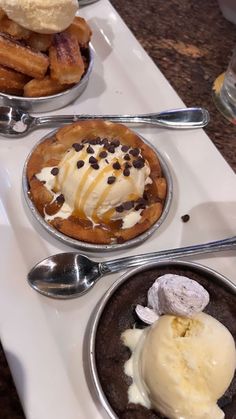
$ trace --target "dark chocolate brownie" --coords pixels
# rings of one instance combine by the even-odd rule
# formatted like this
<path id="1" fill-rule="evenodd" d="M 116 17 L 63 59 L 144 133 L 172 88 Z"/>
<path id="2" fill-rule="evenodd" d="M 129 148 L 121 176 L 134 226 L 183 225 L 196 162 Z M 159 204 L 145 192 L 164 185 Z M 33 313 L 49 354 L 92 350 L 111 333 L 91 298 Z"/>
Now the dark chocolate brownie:
<path id="1" fill-rule="evenodd" d="M 236 342 L 236 295 L 216 281 L 210 274 L 203 274 L 197 270 L 184 266 L 174 265 L 168 266 L 158 267 L 138 273 L 130 278 L 120 286 L 110 299 L 105 308 L 100 319 L 96 337 L 96 361 L 99 378 L 104 392 L 109 403 L 118 417 L 122 419 L 164 419 L 163 415 L 145 408 L 138 404 L 129 404 L 127 394 L 130 378 L 125 375 L 124 370 L 124 363 L 130 356 L 130 352 L 128 348 L 124 346 L 120 338 L 123 331 L 136 325 L 136 327 L 147 327 L 136 317 L 135 308 L 137 304 L 146 305 L 147 295 L 148 290 L 158 276 L 168 273 L 174 273 L 179 275 L 183 275 L 195 280 L 207 289 L 210 295 L 210 302 L 204 311 L 213 316 L 225 325 L 229 329 Z M 225 419 L 236 419 L 236 374 L 229 388 L 218 403 L 225 413 Z"/>

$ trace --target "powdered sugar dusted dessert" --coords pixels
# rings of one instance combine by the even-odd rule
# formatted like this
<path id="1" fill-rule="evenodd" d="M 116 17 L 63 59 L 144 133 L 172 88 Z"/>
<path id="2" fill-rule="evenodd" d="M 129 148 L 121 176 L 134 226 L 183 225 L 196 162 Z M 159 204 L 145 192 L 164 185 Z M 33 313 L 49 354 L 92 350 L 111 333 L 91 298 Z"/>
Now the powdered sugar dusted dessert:
<path id="1" fill-rule="evenodd" d="M 139 305 L 136 308 L 137 315 L 146 323 L 150 324 L 157 320 L 161 314 L 171 314 L 181 316 L 192 317 L 203 310 L 209 302 L 209 293 L 197 282 L 187 277 L 173 274 L 165 274 L 157 279 L 148 291 L 148 303 L 147 308 Z"/>

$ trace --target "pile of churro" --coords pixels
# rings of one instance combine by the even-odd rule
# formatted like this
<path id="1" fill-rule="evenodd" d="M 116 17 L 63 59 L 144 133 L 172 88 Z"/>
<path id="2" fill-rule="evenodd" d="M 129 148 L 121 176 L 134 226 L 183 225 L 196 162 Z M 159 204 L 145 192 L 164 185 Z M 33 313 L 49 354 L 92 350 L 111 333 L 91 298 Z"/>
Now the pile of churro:
<path id="1" fill-rule="evenodd" d="M 76 16 L 73 17 L 72 21 L 66 29 L 60 32 L 54 32 L 51 30 L 43 30 L 42 33 L 29 29 L 27 24 L 24 26 L 15 20 L 11 19 L 11 13 L 0 8 L 0 92 L 13 95 L 28 97 L 39 97 L 53 95 L 68 89 L 75 84 L 79 82 L 86 71 L 89 61 L 88 47 L 91 36 L 91 29 L 87 23 L 83 18 Z"/>

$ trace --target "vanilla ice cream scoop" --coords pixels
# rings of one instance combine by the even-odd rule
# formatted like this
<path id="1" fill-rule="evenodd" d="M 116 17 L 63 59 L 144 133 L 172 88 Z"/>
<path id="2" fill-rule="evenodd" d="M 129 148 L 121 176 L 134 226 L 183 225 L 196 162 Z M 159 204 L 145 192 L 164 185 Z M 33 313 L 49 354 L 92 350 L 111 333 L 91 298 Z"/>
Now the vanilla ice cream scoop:
<path id="1" fill-rule="evenodd" d="M 236 353 L 234 340 L 228 329 L 221 323 L 211 316 L 204 313 L 199 313 L 193 318 L 186 318 L 170 315 L 164 315 L 150 327 L 137 334 L 137 330 L 126 330 L 122 335 L 123 342 L 132 350 L 132 357 L 128 360 L 125 371 L 134 379 L 129 392 L 129 401 L 142 404 L 155 409 L 170 419 L 224 419 L 224 413 L 217 404 L 217 400 L 224 394 L 234 376 L 236 364 Z"/>
<path id="2" fill-rule="evenodd" d="M 41 172 L 36 175 L 39 180 L 46 182 L 45 187 L 57 194 L 62 194 L 65 201 L 61 209 L 54 217 L 67 217 L 72 214 L 77 216 L 82 219 L 89 219 L 95 224 L 105 223 L 106 224 L 118 220 L 122 220 L 122 228 L 129 228 L 136 224 L 141 218 L 141 212 L 145 205 L 143 195 L 146 185 L 153 182 L 149 176 L 150 172 L 150 168 L 147 162 L 142 157 L 140 149 L 123 146 L 119 141 L 105 142 L 105 146 L 100 140 L 100 144 L 76 144 L 66 152 L 64 156 L 56 168 L 44 168 Z"/>
<path id="3" fill-rule="evenodd" d="M 198 282 L 187 277 L 173 274 L 165 274 L 157 279 L 148 291 L 148 307 L 137 306 L 136 311 L 138 315 L 141 319 L 149 324 L 153 323 L 161 314 L 173 314 L 179 316 L 191 317 L 204 310 L 204 309 L 209 302 L 209 294 L 205 288 L 201 286 Z M 152 310 L 153 314 L 149 311 Z"/>
<path id="4" fill-rule="evenodd" d="M 2 8 L 9 18 L 23 27 L 35 32 L 48 34 L 60 32 L 66 29 L 72 22 L 78 8 L 78 0 L 0 0 L 0 7 Z"/>

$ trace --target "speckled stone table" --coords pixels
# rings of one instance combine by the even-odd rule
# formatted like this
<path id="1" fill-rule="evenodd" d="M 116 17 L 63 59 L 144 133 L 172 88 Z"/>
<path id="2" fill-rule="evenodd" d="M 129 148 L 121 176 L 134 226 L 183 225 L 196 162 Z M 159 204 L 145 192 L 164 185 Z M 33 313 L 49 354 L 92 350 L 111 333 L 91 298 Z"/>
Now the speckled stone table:
<path id="1" fill-rule="evenodd" d="M 236 26 L 224 19 L 215 0 L 135 0 L 110 0 L 113 5 L 142 45 L 172 85 L 187 106 L 204 106 L 210 111 L 211 121 L 205 131 L 230 165 L 236 172 L 236 127 L 224 119 L 215 108 L 211 97 L 212 85 L 216 77 L 226 69 L 236 38 Z M 0 419 L 23 419 L 24 417 L 2 349 L 0 347 Z"/>

